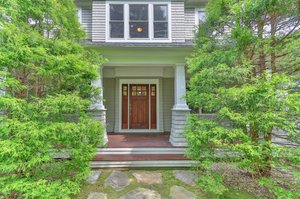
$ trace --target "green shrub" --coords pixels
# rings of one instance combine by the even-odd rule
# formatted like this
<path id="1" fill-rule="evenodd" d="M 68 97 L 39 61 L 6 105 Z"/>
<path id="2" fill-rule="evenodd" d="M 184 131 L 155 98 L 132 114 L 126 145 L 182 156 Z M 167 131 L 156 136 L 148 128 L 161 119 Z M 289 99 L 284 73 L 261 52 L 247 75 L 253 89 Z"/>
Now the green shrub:
<path id="1" fill-rule="evenodd" d="M 197 32 L 196 45 L 194 52 L 187 61 L 188 70 L 190 74 L 189 89 L 187 93 L 187 100 L 190 106 L 196 110 L 200 109 L 205 113 L 215 113 L 215 118 L 207 120 L 194 116 L 190 117 L 186 130 L 186 134 L 189 145 L 188 155 L 193 159 L 199 160 L 201 169 L 205 171 L 211 172 L 207 162 L 212 163 L 217 161 L 221 158 L 248 172 L 254 178 L 258 180 L 263 177 L 275 182 L 271 183 L 263 183 L 278 197 L 285 194 L 287 198 L 295 190 L 289 189 L 289 182 L 278 188 L 278 194 L 271 188 L 278 185 L 272 175 L 272 168 L 294 167 L 299 164 L 299 150 L 292 146 L 298 146 L 300 142 L 299 125 L 300 106 L 299 77 L 299 55 L 300 33 L 298 29 L 299 1 L 295 0 L 282 1 L 264 0 L 250 1 L 252 0 L 237 1 L 209 0 L 206 9 L 206 20 L 200 23 L 199 31 Z M 286 138 L 289 142 L 284 146 L 278 147 L 273 138 Z M 284 131 L 287 136 L 282 136 L 277 130 Z M 300 180 L 296 177 L 294 181 Z"/>
<path id="2" fill-rule="evenodd" d="M 80 189 L 80 185 L 87 175 L 90 169 L 90 161 L 95 154 L 95 148 L 102 142 L 103 128 L 98 121 L 90 119 L 85 111 L 89 102 L 75 95 L 55 95 L 28 103 L 25 101 L 7 97 L 0 97 L 0 105 L 5 111 L 9 111 L 10 114 L 1 118 L 0 133 L 0 195 L 9 196 L 19 196 L 23 198 L 69 198 L 70 195 L 78 193 Z M 61 117 L 64 115 L 72 115 L 72 119 L 69 117 Z"/>
<path id="3" fill-rule="evenodd" d="M 223 182 L 222 175 L 218 174 L 220 173 L 212 172 L 207 172 L 205 173 L 199 177 L 198 182 L 199 186 L 207 193 L 212 194 L 210 195 L 215 196 L 218 198 L 224 194 L 228 190 L 224 184 Z"/>
<path id="4" fill-rule="evenodd" d="M 86 177 L 90 168 L 90 161 L 95 153 L 97 145 L 102 143 L 103 128 L 99 121 L 92 120 L 88 115 L 87 110 L 90 106 L 91 99 L 98 99 L 99 88 L 92 87 L 91 82 L 99 77 L 99 69 L 105 60 L 98 52 L 86 49 L 78 43 L 87 36 L 80 26 L 73 0 L 0 0 L 0 112 L 5 114 L 0 120 L 0 197 L 19 198 L 67 198 L 79 192 L 81 183 Z"/>

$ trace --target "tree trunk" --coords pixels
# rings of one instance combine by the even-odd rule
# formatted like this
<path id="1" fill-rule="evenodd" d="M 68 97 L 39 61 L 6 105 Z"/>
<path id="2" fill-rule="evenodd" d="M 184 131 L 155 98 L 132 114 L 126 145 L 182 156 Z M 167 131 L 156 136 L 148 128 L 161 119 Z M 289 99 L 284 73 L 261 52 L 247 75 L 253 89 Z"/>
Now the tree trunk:
<path id="1" fill-rule="evenodd" d="M 264 21 L 262 20 L 258 22 L 258 36 L 260 44 L 259 45 L 259 68 L 260 76 L 266 69 L 265 55 L 264 46 L 263 38 L 264 26 Z"/>
<path id="2" fill-rule="evenodd" d="M 261 176 L 264 177 L 270 177 L 271 175 L 271 165 L 272 155 L 271 144 L 272 132 L 267 132 L 269 133 L 265 133 L 264 138 L 265 143 L 264 144 L 262 147 L 263 165 L 261 165 L 260 172 Z"/>
<path id="3" fill-rule="evenodd" d="M 276 17 L 274 13 L 271 16 L 270 22 L 271 24 L 271 36 L 272 40 L 271 45 L 271 65 L 272 73 L 273 73 L 277 72 L 276 63 L 276 54 L 275 50 L 276 42 L 275 36 L 276 30 Z"/>

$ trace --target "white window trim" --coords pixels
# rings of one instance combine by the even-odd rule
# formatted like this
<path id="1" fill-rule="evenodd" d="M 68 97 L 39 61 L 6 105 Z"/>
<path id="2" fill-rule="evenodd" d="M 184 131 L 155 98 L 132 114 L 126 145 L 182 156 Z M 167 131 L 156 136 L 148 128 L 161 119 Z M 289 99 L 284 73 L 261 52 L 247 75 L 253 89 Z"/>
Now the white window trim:
<path id="1" fill-rule="evenodd" d="M 117 132 L 126 133 L 146 133 L 144 132 L 151 133 L 157 133 L 161 132 L 160 129 L 159 123 L 160 119 L 159 114 L 159 107 L 160 103 L 159 99 L 159 79 L 120 79 L 119 84 L 119 94 L 118 92 L 119 98 L 119 131 Z M 156 129 L 151 129 L 150 118 L 152 117 L 149 117 L 149 129 L 129 129 L 131 128 L 126 129 L 122 129 L 122 84 L 155 84 L 156 86 Z M 128 112 L 128 128 L 130 123 L 129 118 L 129 110 Z M 149 116 L 151 112 L 149 108 Z M 128 107 L 130 102 L 131 101 L 128 101 Z M 150 102 L 149 105 L 150 107 Z"/>
<path id="2" fill-rule="evenodd" d="M 127 2 L 121 1 L 106 1 L 106 42 L 122 42 L 151 43 L 171 43 L 172 41 L 172 32 L 171 34 L 172 26 L 172 22 L 171 17 L 172 19 L 171 10 L 171 4 L 170 0 L 167 0 L 163 1 L 147 1 L 131 1 Z M 131 4 L 146 4 L 148 5 L 149 31 L 149 38 L 130 38 L 129 35 L 129 5 Z M 124 6 L 124 38 L 110 38 L 110 29 L 109 25 L 110 19 L 110 4 L 123 4 Z M 154 26 L 153 5 L 156 5 L 154 4 L 164 5 L 168 5 L 168 38 L 154 38 Z"/>
<path id="3" fill-rule="evenodd" d="M 196 8 L 195 11 L 195 25 L 198 26 L 199 24 L 198 13 L 199 11 L 204 12 L 205 12 L 205 9 L 203 8 Z"/>
<path id="4" fill-rule="evenodd" d="M 82 9 L 83 8 L 79 7 L 77 9 L 78 20 L 81 25 L 82 23 Z"/>

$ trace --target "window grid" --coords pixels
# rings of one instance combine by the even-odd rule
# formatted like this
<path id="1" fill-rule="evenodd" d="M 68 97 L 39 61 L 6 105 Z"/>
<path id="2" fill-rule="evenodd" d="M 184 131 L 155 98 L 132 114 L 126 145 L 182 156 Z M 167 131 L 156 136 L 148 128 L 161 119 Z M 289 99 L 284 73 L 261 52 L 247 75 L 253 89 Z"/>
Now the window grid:
<path id="1" fill-rule="evenodd" d="M 168 38 L 169 32 L 169 25 L 168 21 L 169 21 L 168 5 L 164 4 L 153 4 L 153 26 L 154 38 Z M 155 7 L 166 7 L 166 18 L 164 19 L 155 19 Z M 155 35 L 156 31 L 156 28 L 158 28 L 154 25 L 158 25 L 161 24 L 159 25 L 163 24 L 166 25 L 166 30 L 162 30 L 162 31 L 166 31 L 166 35 L 164 36 Z"/>
<path id="2" fill-rule="evenodd" d="M 122 4 L 110 4 L 109 7 L 109 30 L 110 38 L 124 38 L 125 29 L 124 24 L 125 24 L 124 17 L 124 5 Z M 123 12 L 123 16 L 122 19 L 112 19 L 111 13 L 115 11 L 112 10 L 115 5 L 115 7 L 119 6 L 122 7 Z M 114 35 L 113 37 L 113 34 L 117 34 L 116 29 L 115 30 L 117 23 L 118 25 L 123 24 L 119 27 L 123 27 L 121 29 L 122 31 L 120 35 Z"/>
<path id="3" fill-rule="evenodd" d="M 108 31 L 106 39 L 108 40 L 120 42 L 133 41 L 141 41 L 145 42 L 149 41 L 154 42 L 158 42 L 162 41 L 167 42 L 171 42 L 170 29 L 171 31 L 170 14 L 170 3 L 163 3 L 165 2 L 160 3 L 130 2 L 123 4 L 124 14 L 124 21 L 123 19 L 124 25 L 124 36 L 121 38 L 115 38 L 111 37 L 110 31 Z M 130 20 L 130 15 L 129 6 L 133 4 L 136 5 L 145 4 L 149 5 L 148 6 L 148 37 L 146 38 L 131 38 L 130 35 L 130 22 L 133 20 Z M 157 5 L 165 5 L 167 8 L 167 19 L 165 20 L 154 20 L 154 6 L 156 6 Z M 158 22 L 162 23 L 167 23 L 167 29 L 166 27 L 167 36 L 165 37 L 155 37 L 154 34 L 154 23 L 158 23 Z M 110 5 L 121 4 L 119 3 L 108 2 L 108 9 Z M 110 13 L 108 13 L 109 25 L 108 27 L 110 27 Z"/>

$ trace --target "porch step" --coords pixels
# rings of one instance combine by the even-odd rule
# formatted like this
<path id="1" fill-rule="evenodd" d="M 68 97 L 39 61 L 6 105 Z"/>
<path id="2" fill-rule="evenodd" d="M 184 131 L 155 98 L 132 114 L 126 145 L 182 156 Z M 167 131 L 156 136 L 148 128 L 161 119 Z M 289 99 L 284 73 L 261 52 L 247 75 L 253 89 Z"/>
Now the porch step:
<path id="1" fill-rule="evenodd" d="M 156 168 L 164 168 L 162 167 L 174 168 L 191 167 L 195 165 L 197 163 L 196 161 L 188 160 L 149 160 L 147 161 L 92 161 L 91 164 L 91 168 L 145 168 L 143 167 L 151 168 L 149 167 Z"/>
<path id="2" fill-rule="evenodd" d="M 101 154 L 105 155 L 104 154 L 110 155 L 109 154 L 113 155 L 114 154 L 136 154 L 185 154 L 185 152 L 186 148 L 98 148 L 97 150 L 97 154 L 101 155 Z"/>
<path id="3" fill-rule="evenodd" d="M 186 148 L 175 148 L 165 147 L 157 148 L 98 148 L 97 154 L 93 159 L 91 163 L 91 168 L 119 168 L 142 167 L 189 167 L 194 166 L 195 162 L 185 157 L 185 152 Z"/>

